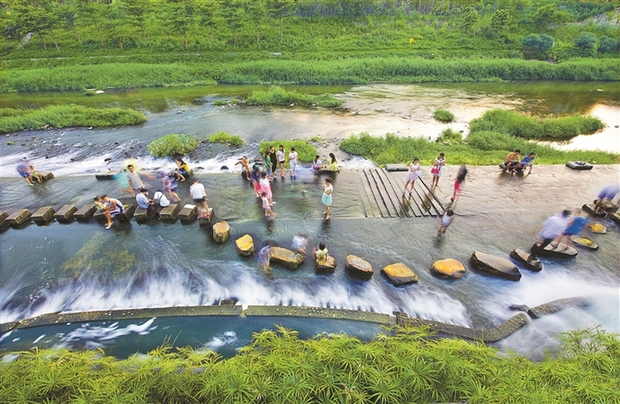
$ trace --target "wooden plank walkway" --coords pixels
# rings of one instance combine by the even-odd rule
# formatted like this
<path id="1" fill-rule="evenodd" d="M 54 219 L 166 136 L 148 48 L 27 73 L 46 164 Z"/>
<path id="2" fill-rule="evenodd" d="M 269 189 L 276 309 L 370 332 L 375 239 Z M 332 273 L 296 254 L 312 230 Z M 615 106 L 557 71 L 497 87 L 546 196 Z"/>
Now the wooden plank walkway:
<path id="1" fill-rule="evenodd" d="M 366 217 L 399 218 L 441 217 L 446 211 L 441 202 L 422 178 L 417 179 L 412 193 L 408 190 L 403 194 L 406 172 L 391 172 L 384 169 L 373 168 L 359 170 L 359 177 L 362 183 L 360 187 L 360 196 Z"/>

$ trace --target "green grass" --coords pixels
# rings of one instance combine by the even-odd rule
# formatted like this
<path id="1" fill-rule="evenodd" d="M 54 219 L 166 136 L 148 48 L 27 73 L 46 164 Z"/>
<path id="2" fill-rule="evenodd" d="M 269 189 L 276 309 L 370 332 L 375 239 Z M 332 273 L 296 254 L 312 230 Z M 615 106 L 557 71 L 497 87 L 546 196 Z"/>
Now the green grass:
<path id="1" fill-rule="evenodd" d="M 435 119 L 441 122 L 446 123 L 452 122 L 454 119 L 454 115 L 450 112 L 444 109 L 438 109 L 436 110 L 435 110 L 433 115 Z"/>
<path id="2" fill-rule="evenodd" d="M 214 134 L 210 135 L 207 140 L 212 143 L 218 143 L 227 144 L 232 146 L 239 147 L 244 145 L 244 141 L 238 136 L 229 134 L 224 131 Z"/>
<path id="3" fill-rule="evenodd" d="M 26 129 L 37 130 L 48 128 L 83 127 L 104 127 L 122 125 L 133 125 L 146 122 L 148 118 L 142 113 L 131 109 L 113 108 L 92 108 L 76 105 L 67 105 L 63 106 L 48 106 L 42 109 L 30 109 L 18 110 L 9 108 L 0 110 L 0 133 L 6 133 L 15 132 Z"/>
<path id="4" fill-rule="evenodd" d="M 561 346 L 538 363 L 514 354 L 507 354 L 477 342 L 432 338 L 426 329 L 399 328 L 367 342 L 342 334 L 320 335 L 308 340 L 298 339 L 298 332 L 277 326 L 275 330 L 265 330 L 253 334 L 252 340 L 233 357 L 226 359 L 207 349 L 161 347 L 144 355 L 135 355 L 123 360 L 108 356 L 101 350 L 72 352 L 64 349 L 17 352 L 17 358 L 4 357 L 0 364 L 0 401 L 20 403 L 119 403 L 142 402 L 165 403 L 350 403 L 370 404 L 458 402 L 465 399 L 468 403 L 611 403 L 620 401 L 620 380 L 617 376 L 620 353 L 620 337 L 594 328 L 560 334 Z"/>
<path id="5" fill-rule="evenodd" d="M 172 157 L 185 155 L 196 149 L 198 145 L 197 137 L 184 134 L 168 134 L 152 141 L 147 146 L 147 151 L 152 155 L 156 157 Z"/>
<path id="6" fill-rule="evenodd" d="M 275 86 L 266 91 L 254 91 L 246 100 L 246 105 L 269 106 L 293 106 L 297 105 L 306 107 L 317 106 L 327 108 L 335 108 L 341 106 L 342 102 L 329 94 L 313 95 L 304 94 L 293 91 L 287 91 L 280 87 Z"/>
<path id="7" fill-rule="evenodd" d="M 262 156 L 273 145 L 277 151 L 280 144 L 284 146 L 286 161 L 286 165 L 288 168 L 288 154 L 293 146 L 298 154 L 298 161 L 303 162 L 312 162 L 317 154 L 316 148 L 305 141 L 299 140 L 274 140 L 268 142 L 264 141 L 260 143 L 259 150 Z"/>

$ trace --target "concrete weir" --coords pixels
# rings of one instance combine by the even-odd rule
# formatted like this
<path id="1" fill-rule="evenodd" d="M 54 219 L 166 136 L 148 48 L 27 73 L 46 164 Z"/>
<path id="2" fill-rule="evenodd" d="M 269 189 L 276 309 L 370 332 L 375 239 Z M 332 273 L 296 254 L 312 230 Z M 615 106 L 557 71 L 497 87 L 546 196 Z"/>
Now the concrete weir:
<path id="1" fill-rule="evenodd" d="M 428 327 L 442 336 L 448 336 L 481 341 L 488 343 L 496 342 L 509 336 L 528 323 L 528 316 L 521 312 L 493 328 L 470 328 L 429 320 L 409 317 L 405 312 L 395 312 L 391 315 L 380 313 L 355 310 L 300 306 L 260 306 L 252 305 L 244 309 L 240 306 L 227 304 L 222 301 L 220 305 L 202 306 L 192 306 L 96 311 L 63 313 L 59 312 L 46 314 L 22 320 L 0 324 L 0 335 L 15 329 L 21 329 L 67 323 L 128 320 L 158 317 L 203 316 L 271 317 L 293 317 L 359 321 L 374 323 L 383 325 L 420 326 Z M 551 314 L 567 307 L 584 306 L 588 304 L 587 297 L 557 300 L 529 309 L 528 314 L 534 319 L 547 314 Z"/>

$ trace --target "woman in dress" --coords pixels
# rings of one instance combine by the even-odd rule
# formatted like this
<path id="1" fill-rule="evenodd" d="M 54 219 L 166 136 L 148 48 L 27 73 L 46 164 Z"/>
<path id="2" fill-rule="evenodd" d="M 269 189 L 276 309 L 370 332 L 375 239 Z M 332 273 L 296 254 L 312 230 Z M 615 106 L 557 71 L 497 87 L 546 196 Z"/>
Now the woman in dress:
<path id="1" fill-rule="evenodd" d="M 419 158 L 415 157 L 409 166 L 409 170 L 407 176 L 403 192 L 403 196 L 407 190 L 407 186 L 410 185 L 410 189 L 409 192 L 412 193 L 416 179 L 420 176 L 420 171 Z"/>
<path id="2" fill-rule="evenodd" d="M 333 186 L 331 182 L 333 180 L 329 177 L 325 179 L 323 186 L 322 203 L 326 206 L 326 210 L 322 213 L 325 215 L 325 220 L 329 220 L 330 216 L 330 208 L 332 204 L 332 200 Z"/>
<path id="3" fill-rule="evenodd" d="M 445 157 L 444 153 L 440 153 L 438 157 L 436 158 L 432 168 L 431 171 L 432 176 L 433 176 L 431 184 L 431 187 L 434 187 L 438 185 L 439 178 L 441 177 L 443 171 L 443 167 L 445 164 Z"/>
<path id="4" fill-rule="evenodd" d="M 262 172 L 260 175 L 259 186 L 259 192 L 263 193 L 264 192 L 265 193 L 267 198 L 270 205 L 273 205 L 272 194 L 272 192 L 270 182 L 266 172 Z"/>
<path id="5" fill-rule="evenodd" d="M 339 172 L 339 167 L 338 162 L 334 154 L 335 153 L 329 153 L 330 160 L 329 165 L 328 167 L 330 171 L 337 172 Z"/>

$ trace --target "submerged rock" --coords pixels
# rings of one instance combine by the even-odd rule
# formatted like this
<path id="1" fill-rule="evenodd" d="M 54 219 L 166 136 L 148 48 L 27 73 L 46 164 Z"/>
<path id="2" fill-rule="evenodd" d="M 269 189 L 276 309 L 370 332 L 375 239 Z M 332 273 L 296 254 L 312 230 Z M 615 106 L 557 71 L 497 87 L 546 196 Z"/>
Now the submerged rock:
<path id="1" fill-rule="evenodd" d="M 370 280 L 374 272 L 371 264 L 365 260 L 361 258 L 354 255 L 350 255 L 346 256 L 345 271 L 350 275 L 365 281 Z"/>
<path id="2" fill-rule="evenodd" d="M 495 276 L 514 281 L 519 281 L 522 275 L 516 266 L 512 262 L 505 258 L 492 255 L 476 251 L 471 255 L 471 262 L 474 267 L 480 271 L 490 275 Z"/>
<path id="3" fill-rule="evenodd" d="M 291 250 L 284 248 L 275 246 L 271 248 L 270 258 L 271 262 L 278 263 L 285 267 L 289 269 L 296 269 L 302 264 L 304 260 L 304 256 Z"/>
<path id="4" fill-rule="evenodd" d="M 444 278 L 457 279 L 461 278 L 462 276 L 467 270 L 464 265 L 460 262 L 454 259 L 449 258 L 449 259 L 440 260 L 436 261 L 432 264 L 430 268 L 430 272 L 434 275 Z"/>
<path id="5" fill-rule="evenodd" d="M 249 234 L 245 234 L 245 235 L 239 238 L 235 241 L 236 249 L 239 255 L 244 256 L 251 256 L 255 252 L 253 240 Z"/>
<path id="6" fill-rule="evenodd" d="M 214 224 L 212 229 L 213 233 L 213 237 L 216 242 L 220 243 L 224 243 L 229 239 L 230 233 L 230 228 L 229 224 L 225 221 L 221 221 Z"/>
<path id="7" fill-rule="evenodd" d="M 384 267 L 381 271 L 395 286 L 399 286 L 412 283 L 418 282 L 418 278 L 416 274 L 406 265 L 402 263 L 396 263 Z"/>

